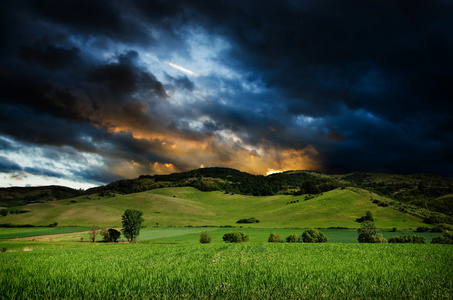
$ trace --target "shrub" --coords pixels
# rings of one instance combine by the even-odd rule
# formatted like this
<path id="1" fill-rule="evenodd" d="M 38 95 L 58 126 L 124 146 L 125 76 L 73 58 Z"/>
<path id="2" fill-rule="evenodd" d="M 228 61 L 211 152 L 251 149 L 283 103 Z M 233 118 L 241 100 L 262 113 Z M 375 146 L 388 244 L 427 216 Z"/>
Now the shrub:
<path id="1" fill-rule="evenodd" d="M 429 224 L 439 224 L 445 222 L 445 218 L 443 216 L 437 215 L 431 215 L 423 220 L 424 223 Z"/>
<path id="2" fill-rule="evenodd" d="M 299 242 L 300 242 L 300 239 L 298 235 L 296 234 L 292 234 L 287 237 L 286 238 L 286 242 L 292 243 Z"/>
<path id="3" fill-rule="evenodd" d="M 261 221 L 253 217 L 250 218 L 246 219 L 241 219 L 236 222 L 237 223 L 258 223 Z"/>
<path id="4" fill-rule="evenodd" d="M 441 236 L 438 236 L 432 239 L 431 243 L 434 244 L 453 244 L 453 234 L 452 232 L 448 232 Z"/>
<path id="5" fill-rule="evenodd" d="M 426 244 L 426 238 L 422 236 L 397 236 L 390 238 L 388 241 L 388 243 L 411 243 Z"/>
<path id="6" fill-rule="evenodd" d="M 327 242 L 327 237 L 321 232 L 315 229 L 309 229 L 305 231 L 304 231 L 302 235 L 302 238 L 303 242 L 308 243 L 323 243 Z"/>
<path id="7" fill-rule="evenodd" d="M 382 234 L 377 234 L 373 236 L 372 239 L 371 243 L 387 243 L 387 241 L 383 236 Z"/>
<path id="8" fill-rule="evenodd" d="M 417 227 L 416 232 L 428 232 L 429 230 L 429 228 L 427 227 Z"/>
<path id="9" fill-rule="evenodd" d="M 356 222 L 361 223 L 367 221 L 374 221 L 374 218 L 371 212 L 369 211 L 367 211 L 365 216 L 359 217 L 361 218 L 356 219 Z"/>
<path id="10" fill-rule="evenodd" d="M 434 227 L 430 229 L 429 232 L 436 233 L 442 233 L 443 231 L 443 229 L 439 227 Z"/>
<path id="11" fill-rule="evenodd" d="M 199 238 L 200 243 L 211 243 L 212 238 L 211 237 L 210 233 L 206 231 L 202 231 L 200 235 L 200 240 Z"/>
<path id="12" fill-rule="evenodd" d="M 277 234 L 273 235 L 275 234 L 271 233 L 268 239 L 268 242 L 274 242 L 278 243 L 282 242 L 281 237 Z"/>
<path id="13" fill-rule="evenodd" d="M 228 243 L 234 243 L 247 242 L 249 238 L 247 235 L 242 232 L 231 232 L 224 234 L 223 239 L 223 241 L 224 241 Z"/>

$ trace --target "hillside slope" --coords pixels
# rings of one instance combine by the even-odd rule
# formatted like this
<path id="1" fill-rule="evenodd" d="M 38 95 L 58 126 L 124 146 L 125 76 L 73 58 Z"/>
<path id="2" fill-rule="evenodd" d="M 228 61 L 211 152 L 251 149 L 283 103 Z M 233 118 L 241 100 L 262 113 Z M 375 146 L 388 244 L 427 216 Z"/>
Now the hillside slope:
<path id="1" fill-rule="evenodd" d="M 254 175 L 228 168 L 213 167 L 166 175 L 145 175 L 135 179 L 122 180 L 103 186 L 87 190 L 83 193 L 89 198 L 106 197 L 120 194 L 127 195 L 163 188 L 184 187 L 192 187 L 205 192 L 219 191 L 233 195 L 238 194 L 246 196 L 280 196 L 284 195 L 297 196 L 308 194 L 320 194 L 340 188 L 361 188 L 393 200 L 383 203 L 403 212 L 422 216 L 427 224 L 453 224 L 453 179 L 429 174 L 402 175 L 374 173 L 355 173 L 343 175 L 329 175 L 311 171 L 290 171 L 266 176 Z M 24 188 L 0 189 L 0 204 L 3 199 L 7 209 L 0 209 L 0 215 L 11 214 L 16 214 L 29 209 L 17 208 L 17 206 L 36 202 L 47 202 L 66 197 L 73 197 L 83 192 L 60 187 L 53 187 L 54 191 L 50 192 L 45 188 Z M 2 192 L 13 192 L 6 197 Z M 377 198 L 375 204 L 381 204 Z"/>
<path id="2" fill-rule="evenodd" d="M 396 210 L 390 207 L 382 207 L 372 203 L 371 198 L 386 202 L 388 199 L 361 189 L 353 188 L 340 188 L 318 195 L 311 199 L 305 200 L 306 195 L 296 196 L 286 195 L 266 196 L 260 197 L 223 193 L 218 191 L 208 192 L 203 192 L 191 187 L 181 187 L 177 188 L 165 188 L 114 197 L 82 196 L 75 198 L 44 203 L 28 205 L 21 208 L 31 211 L 23 214 L 5 216 L 0 218 L 0 223 L 45 225 L 57 221 L 59 226 L 78 226 L 121 227 L 121 216 L 126 209 L 130 208 L 144 211 L 145 226 L 224 226 L 228 225 L 267 228 L 317 227 L 321 228 L 336 227 L 356 228 L 360 225 L 354 221 L 368 211 L 372 211 L 375 217 L 376 225 L 381 228 L 415 229 L 419 226 L 425 226 L 420 218 Z M 250 217 L 256 217 L 261 222 L 253 224 L 236 224 L 237 220 Z"/>

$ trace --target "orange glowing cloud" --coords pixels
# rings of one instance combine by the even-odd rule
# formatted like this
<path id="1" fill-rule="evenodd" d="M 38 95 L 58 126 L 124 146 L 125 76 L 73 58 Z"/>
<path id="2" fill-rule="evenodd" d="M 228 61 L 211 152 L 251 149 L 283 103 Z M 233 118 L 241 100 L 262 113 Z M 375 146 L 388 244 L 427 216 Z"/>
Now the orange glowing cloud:
<path id="1" fill-rule="evenodd" d="M 183 137 L 175 132 L 162 133 L 156 132 L 148 132 L 127 127 L 116 126 L 110 128 L 110 132 L 123 132 L 130 133 L 134 139 L 141 139 L 153 142 L 154 148 L 148 150 L 161 158 L 161 162 L 151 162 L 147 164 L 140 164 L 134 161 L 124 162 L 115 168 L 115 172 L 121 172 L 124 177 L 132 178 L 144 174 L 168 174 L 206 166 L 207 167 L 221 166 L 234 168 L 248 173 L 265 175 L 274 172 L 279 172 L 289 170 L 318 170 L 322 169 L 317 160 L 318 151 L 311 145 L 301 149 L 287 149 L 275 147 L 270 141 L 263 140 L 260 145 L 247 145 L 234 132 L 222 132 L 218 135 L 213 134 L 192 139 Z"/>
<path id="2" fill-rule="evenodd" d="M 169 163 L 163 163 L 153 162 L 155 163 L 150 163 L 151 171 L 150 173 L 155 174 L 168 174 L 173 173 L 176 171 L 176 167 L 173 164 Z"/>

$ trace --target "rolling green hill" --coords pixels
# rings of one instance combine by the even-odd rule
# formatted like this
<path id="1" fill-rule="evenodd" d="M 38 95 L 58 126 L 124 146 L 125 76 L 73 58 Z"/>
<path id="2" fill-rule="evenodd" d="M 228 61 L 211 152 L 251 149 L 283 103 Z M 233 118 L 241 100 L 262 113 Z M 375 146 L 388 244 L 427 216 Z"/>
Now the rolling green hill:
<path id="1" fill-rule="evenodd" d="M 83 194 L 83 191 L 61 186 L 43 186 L 41 187 L 18 187 L 0 188 L 0 207 L 11 207 L 18 206 L 31 203 L 52 201 L 67 198 L 72 197 Z"/>
<path id="2" fill-rule="evenodd" d="M 306 195 L 293 196 L 289 195 L 261 196 L 262 197 L 234 194 L 229 194 L 217 191 L 203 192 L 191 187 L 171 187 L 151 190 L 144 192 L 112 197 L 100 197 L 96 195 L 85 195 L 74 198 L 43 203 L 32 204 L 18 208 L 30 211 L 26 213 L 0 217 L 0 223 L 44 225 L 55 222 L 60 226 L 78 226 L 121 227 L 121 216 L 128 207 L 144 211 L 145 225 L 149 227 L 154 226 L 164 227 L 175 226 L 242 226 L 256 228 L 299 228 L 316 227 L 321 228 L 338 227 L 356 228 L 360 225 L 354 221 L 368 211 L 372 211 L 377 227 L 382 228 L 414 229 L 420 226 L 426 226 L 420 217 L 398 211 L 391 207 L 383 207 L 375 204 L 370 200 L 389 201 L 388 199 L 359 188 L 340 188 L 312 196 L 313 198 L 306 200 Z M 237 220 L 250 217 L 256 217 L 261 222 L 252 224 L 236 224 Z"/>
<path id="3" fill-rule="evenodd" d="M 307 193 L 314 194 L 325 192 L 341 187 L 359 187 L 392 199 L 400 203 L 393 205 L 403 210 L 408 210 L 408 205 L 453 217 L 453 179 L 430 174 L 399 175 L 395 174 L 371 173 L 355 173 L 343 175 L 329 175 L 311 171 L 288 171 L 267 176 L 254 175 L 228 168 L 215 167 L 198 169 L 190 171 L 165 175 L 145 175 L 135 179 L 117 181 L 105 186 L 90 189 L 86 193 L 116 193 L 127 194 L 146 191 L 164 187 L 182 187 L 191 186 L 203 191 L 224 191 L 228 193 L 235 193 L 244 195 L 265 196 L 284 194 L 298 195 Z M 451 218 L 446 221 L 451 224 Z"/>

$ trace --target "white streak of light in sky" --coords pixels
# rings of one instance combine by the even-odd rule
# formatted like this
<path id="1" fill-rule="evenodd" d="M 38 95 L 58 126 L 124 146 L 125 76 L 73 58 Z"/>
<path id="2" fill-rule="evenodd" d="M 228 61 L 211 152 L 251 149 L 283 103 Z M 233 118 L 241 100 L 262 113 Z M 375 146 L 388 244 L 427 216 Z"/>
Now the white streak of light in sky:
<path id="1" fill-rule="evenodd" d="M 163 61 L 170 66 L 179 70 L 183 72 L 192 76 L 198 77 L 199 75 L 196 73 L 190 70 L 186 69 L 182 67 L 167 61 Z"/>

